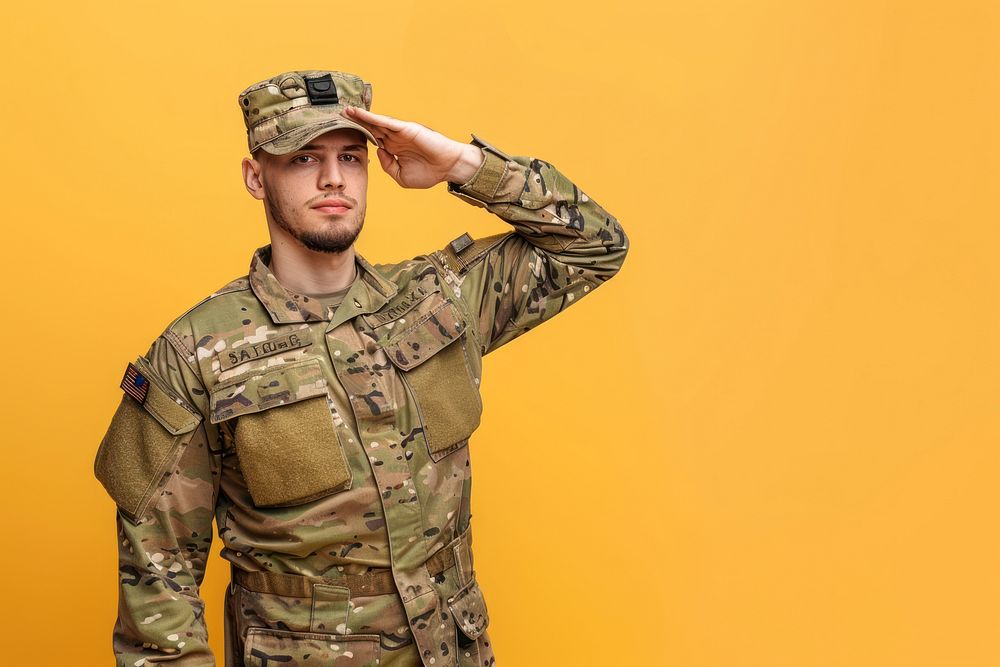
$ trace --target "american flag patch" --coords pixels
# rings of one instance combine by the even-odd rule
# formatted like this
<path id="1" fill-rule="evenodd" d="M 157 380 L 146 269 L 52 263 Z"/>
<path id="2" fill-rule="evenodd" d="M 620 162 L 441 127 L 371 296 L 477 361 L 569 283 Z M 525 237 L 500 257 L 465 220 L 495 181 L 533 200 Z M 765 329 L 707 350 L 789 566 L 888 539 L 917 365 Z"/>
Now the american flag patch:
<path id="1" fill-rule="evenodd" d="M 149 387 L 149 381 L 139 370 L 135 365 L 130 362 L 127 366 L 121 385 L 122 389 L 140 403 L 144 403 Z"/>

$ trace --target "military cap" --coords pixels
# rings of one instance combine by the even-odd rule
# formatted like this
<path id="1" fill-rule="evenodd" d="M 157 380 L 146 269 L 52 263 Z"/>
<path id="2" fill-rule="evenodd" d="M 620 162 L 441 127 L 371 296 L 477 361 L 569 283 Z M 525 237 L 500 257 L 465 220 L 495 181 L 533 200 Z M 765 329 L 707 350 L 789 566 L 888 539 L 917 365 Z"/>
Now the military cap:
<path id="1" fill-rule="evenodd" d="M 374 136 L 364 127 L 342 115 L 345 106 L 350 105 L 370 110 L 373 86 L 356 75 L 337 71 L 307 70 L 285 72 L 250 86 L 240 93 L 238 100 L 247 129 L 248 145 L 251 153 L 259 147 L 271 154 L 282 155 L 296 150 L 313 138 L 328 131 L 343 128 L 352 128 L 360 131 L 374 144 L 378 145 Z"/>

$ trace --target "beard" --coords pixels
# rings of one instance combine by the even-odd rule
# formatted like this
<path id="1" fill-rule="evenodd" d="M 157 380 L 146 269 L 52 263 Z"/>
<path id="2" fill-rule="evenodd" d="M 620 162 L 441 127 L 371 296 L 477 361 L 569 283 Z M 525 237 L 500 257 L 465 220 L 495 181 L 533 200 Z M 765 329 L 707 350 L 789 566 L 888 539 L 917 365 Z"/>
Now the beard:
<path id="1" fill-rule="evenodd" d="M 310 250 L 327 253 L 340 253 L 351 247 L 359 235 L 363 227 L 365 215 L 365 207 L 349 209 L 354 214 L 352 218 L 343 215 L 340 220 L 320 230 L 310 230 L 297 227 L 289 221 L 296 217 L 284 209 L 282 205 L 268 197 L 263 200 L 270 215 L 278 226 Z"/>

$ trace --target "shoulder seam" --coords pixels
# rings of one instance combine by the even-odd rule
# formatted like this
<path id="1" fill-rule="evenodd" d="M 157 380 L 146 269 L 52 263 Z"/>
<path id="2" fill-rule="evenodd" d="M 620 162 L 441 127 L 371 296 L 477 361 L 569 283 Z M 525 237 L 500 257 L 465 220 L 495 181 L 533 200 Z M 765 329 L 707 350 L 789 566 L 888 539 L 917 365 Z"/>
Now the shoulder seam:
<path id="1" fill-rule="evenodd" d="M 179 354 L 187 357 L 191 357 L 195 354 L 194 350 L 189 350 L 184 346 L 183 342 L 178 335 L 169 328 L 161 334 L 174 348 Z"/>
<path id="2" fill-rule="evenodd" d="M 175 350 L 196 377 L 203 390 L 207 391 L 201 371 L 192 361 L 195 353 L 187 351 L 179 337 L 172 331 L 168 329 L 161 334 L 161 335 Z"/>
<path id="3" fill-rule="evenodd" d="M 173 319 L 167 327 L 167 331 L 171 329 L 181 320 L 194 310 L 212 299 L 228 294 L 239 291 L 246 291 L 250 289 L 249 285 L 242 287 L 233 287 L 230 289 L 225 289 L 225 286 L 217 291 L 203 298 L 188 308 L 179 315 Z M 239 277 L 226 284 L 228 285 L 236 281 L 248 278 L 248 274 Z"/>
<path id="4" fill-rule="evenodd" d="M 172 320 L 160 335 L 175 351 L 196 377 L 202 389 L 207 392 L 207 388 L 201 371 L 194 362 L 196 358 L 196 350 L 189 350 L 184 344 L 181 338 L 174 330 L 175 326 L 197 308 L 217 297 L 236 292 L 250 290 L 249 285 L 243 286 L 236 286 L 226 289 L 231 284 L 248 278 L 248 273 L 230 281 L 221 288 L 198 301 Z"/>

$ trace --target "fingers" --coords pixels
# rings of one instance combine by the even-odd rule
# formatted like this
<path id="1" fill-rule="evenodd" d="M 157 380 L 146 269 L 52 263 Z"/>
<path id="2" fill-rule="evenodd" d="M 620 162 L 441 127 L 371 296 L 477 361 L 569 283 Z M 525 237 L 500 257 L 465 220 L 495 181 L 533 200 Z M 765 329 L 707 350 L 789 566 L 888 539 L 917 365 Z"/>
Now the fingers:
<path id="1" fill-rule="evenodd" d="M 384 148 L 385 144 L 384 142 L 388 137 L 388 131 L 382 127 L 373 124 L 361 119 L 358 115 L 349 112 L 357 108 L 348 106 L 344 111 L 344 115 L 371 133 L 375 140 L 377 146 Z"/>
<path id="2" fill-rule="evenodd" d="M 391 131 L 398 131 L 404 129 L 406 124 L 405 122 L 385 115 L 373 113 L 362 108 L 351 106 L 346 106 L 344 112 L 348 117 L 362 124 L 366 124 L 373 125 Z"/>

